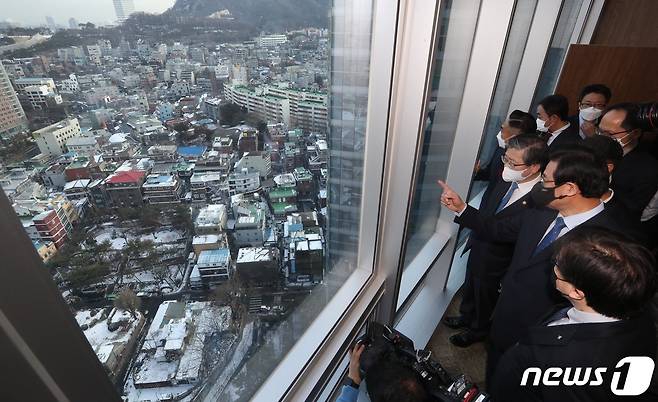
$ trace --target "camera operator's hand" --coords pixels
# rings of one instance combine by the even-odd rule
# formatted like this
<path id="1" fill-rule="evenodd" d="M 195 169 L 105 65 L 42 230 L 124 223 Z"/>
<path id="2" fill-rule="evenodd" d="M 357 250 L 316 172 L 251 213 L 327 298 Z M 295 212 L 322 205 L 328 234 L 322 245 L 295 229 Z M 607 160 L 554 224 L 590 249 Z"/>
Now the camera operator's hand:
<path id="1" fill-rule="evenodd" d="M 348 377 L 357 385 L 361 383 L 360 366 L 360 357 L 365 348 L 365 345 L 357 343 L 354 347 L 350 352 L 350 362 L 348 372 Z"/>

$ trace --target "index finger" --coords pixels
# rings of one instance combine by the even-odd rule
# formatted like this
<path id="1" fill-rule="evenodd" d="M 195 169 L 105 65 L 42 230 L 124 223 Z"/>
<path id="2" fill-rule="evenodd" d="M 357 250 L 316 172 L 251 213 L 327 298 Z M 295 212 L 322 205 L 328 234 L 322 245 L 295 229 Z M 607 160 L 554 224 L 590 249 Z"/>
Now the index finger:
<path id="1" fill-rule="evenodd" d="M 443 190 L 450 190 L 450 188 L 444 181 L 440 180 L 438 180 L 437 183 L 441 186 Z"/>

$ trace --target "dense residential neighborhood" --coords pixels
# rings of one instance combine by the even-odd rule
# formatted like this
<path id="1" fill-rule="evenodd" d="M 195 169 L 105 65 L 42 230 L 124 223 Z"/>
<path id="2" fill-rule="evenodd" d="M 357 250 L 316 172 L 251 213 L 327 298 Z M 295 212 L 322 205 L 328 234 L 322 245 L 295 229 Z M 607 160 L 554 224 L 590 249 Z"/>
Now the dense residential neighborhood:
<path id="1" fill-rule="evenodd" d="M 222 394 L 251 352 L 265 343 L 288 342 L 267 337 L 325 278 L 328 163 L 328 109 L 329 39 L 326 27 L 265 32 L 239 40 L 211 40 L 212 25 L 200 26 L 202 40 L 186 34 L 176 40 L 158 39 L 152 33 L 103 36 L 103 29 L 73 22 L 68 30 L 53 26 L 38 53 L 20 56 L 31 48 L 0 54 L 0 183 L 35 248 L 109 376 L 127 401 L 191 400 L 201 396 Z M 220 25 L 233 18 L 228 11 L 213 15 Z M 127 30 L 140 17 L 118 16 Z M 77 38 L 52 48 L 52 38 Z M 233 395 L 241 391 L 231 383 Z"/>

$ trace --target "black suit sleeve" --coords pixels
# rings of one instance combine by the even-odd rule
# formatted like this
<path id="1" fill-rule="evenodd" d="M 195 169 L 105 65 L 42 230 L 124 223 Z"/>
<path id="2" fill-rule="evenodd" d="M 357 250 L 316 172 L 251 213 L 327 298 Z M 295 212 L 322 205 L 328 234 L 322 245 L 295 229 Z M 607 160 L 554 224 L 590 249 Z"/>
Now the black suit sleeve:
<path id="1" fill-rule="evenodd" d="M 490 217 L 483 217 L 479 210 L 474 208 L 469 205 L 460 216 L 457 216 L 454 221 L 459 224 L 475 231 L 481 236 L 491 241 L 515 243 L 521 228 L 524 214 L 515 214 L 504 219 L 497 219 L 495 215 Z"/>
<path id="2" fill-rule="evenodd" d="M 658 177 L 655 172 L 648 173 L 638 172 L 632 191 L 627 193 L 619 192 L 619 194 L 615 193 L 615 197 L 618 197 L 620 201 L 634 217 L 640 217 L 646 207 L 658 190 Z"/>

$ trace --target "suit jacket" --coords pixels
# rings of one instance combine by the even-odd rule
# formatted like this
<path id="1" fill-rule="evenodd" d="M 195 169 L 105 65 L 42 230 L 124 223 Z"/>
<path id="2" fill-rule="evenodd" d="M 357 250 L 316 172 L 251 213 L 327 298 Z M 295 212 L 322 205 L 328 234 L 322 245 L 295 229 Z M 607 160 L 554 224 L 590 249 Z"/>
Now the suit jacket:
<path id="1" fill-rule="evenodd" d="M 502 290 L 494 313 L 489 339 L 495 349 L 502 352 L 516 343 L 524 330 L 533 325 L 554 305 L 563 301 L 562 297 L 556 290 L 551 278 L 553 265 L 551 261 L 554 245 L 550 245 L 536 255 L 532 255 L 536 247 L 557 215 L 557 211 L 546 208 L 538 209 L 528 209 L 523 213 L 499 220 L 489 219 L 480 219 L 473 208 L 467 208 L 457 221 L 467 227 L 478 228 L 489 238 L 504 242 L 516 242 L 512 260 L 502 281 Z M 606 209 L 581 225 L 605 227 L 624 233 L 628 231 L 623 224 L 618 223 Z"/>
<path id="2" fill-rule="evenodd" d="M 636 148 L 625 155 L 621 161 L 616 165 L 612 175 L 611 187 L 615 192 L 615 196 L 627 209 L 633 218 L 639 220 L 643 210 L 658 190 L 658 161 L 649 154 L 641 150 Z"/>
<path id="3" fill-rule="evenodd" d="M 519 402 L 532 401 L 555 402 L 591 402 L 625 400 L 642 401 L 658 401 L 655 384 L 640 396 L 626 397 L 615 396 L 611 391 L 611 380 L 617 363 L 623 358 L 629 356 L 647 356 L 656 359 L 656 335 L 654 325 L 648 313 L 638 317 L 614 322 L 573 324 L 550 326 L 545 323 L 529 328 L 516 345 L 507 351 L 500 360 L 489 388 L 493 400 L 497 402 Z M 520 385 L 525 370 L 530 367 L 537 367 L 543 370 L 550 367 L 570 368 L 603 367 L 608 368 L 603 376 L 603 386 L 544 386 L 541 381 L 538 386 L 533 386 L 534 374 L 529 376 L 525 386 Z M 594 380 L 593 372 L 589 380 Z M 580 379 L 586 374 L 581 372 Z"/>
<path id="4" fill-rule="evenodd" d="M 514 243 L 489 239 L 487 235 L 481 228 L 473 230 L 469 238 L 465 251 L 470 249 L 468 264 L 473 274 L 484 280 L 489 279 L 498 281 L 509 265 L 514 251 Z M 478 215 L 480 220 L 493 219 L 508 219 L 523 212 L 534 205 L 528 193 L 496 214 L 496 209 L 512 184 L 499 180 L 495 185 L 488 188 L 483 196 Z"/>
<path id="5" fill-rule="evenodd" d="M 567 147 L 572 144 L 579 143 L 582 139 L 579 133 L 579 128 L 578 124 L 572 124 L 568 128 L 564 130 L 553 140 L 549 146 L 549 150 L 554 150 L 561 147 Z"/>

